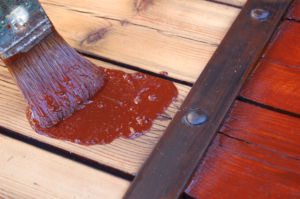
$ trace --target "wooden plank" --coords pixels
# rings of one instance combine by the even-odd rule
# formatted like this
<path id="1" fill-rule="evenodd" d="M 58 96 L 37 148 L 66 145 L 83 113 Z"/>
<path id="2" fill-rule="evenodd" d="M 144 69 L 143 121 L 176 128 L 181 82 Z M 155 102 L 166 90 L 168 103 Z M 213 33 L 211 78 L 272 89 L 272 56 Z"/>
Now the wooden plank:
<path id="1" fill-rule="evenodd" d="M 121 198 L 129 185 L 130 182 L 103 172 L 53 154 L 35 147 L 7 137 L 0 134 L 0 192 L 0 198 L 11 199 L 15 198 L 30 199 L 39 198 L 50 199 L 59 198 L 63 199 L 70 198 L 94 198 L 117 199 Z"/>
<path id="2" fill-rule="evenodd" d="M 175 0 L 171 1 L 165 0 L 158 0 L 150 2 L 149 0 L 115 0 L 113 4 L 110 0 L 103 0 L 99 1 L 95 0 L 85 0 L 85 3 L 79 0 L 42 0 L 41 2 L 47 12 L 48 6 L 61 7 L 74 13 L 77 12 L 83 12 L 92 19 L 95 18 L 103 18 L 112 20 L 123 23 L 123 25 L 130 24 L 136 26 L 142 26 L 149 29 L 155 29 L 160 32 L 170 35 L 177 36 L 213 44 L 219 44 L 228 29 L 236 17 L 240 10 L 229 6 L 217 4 L 212 2 L 202 0 L 198 1 L 188 0 Z M 61 13 L 58 9 L 57 14 Z M 51 16 L 52 11 L 49 15 Z"/>
<path id="3" fill-rule="evenodd" d="M 191 184 L 187 187 L 186 192 L 195 198 L 200 199 L 216 199 L 223 198 L 230 199 L 241 198 L 245 199 L 258 198 L 265 198 L 280 199 L 284 198 L 295 199 L 300 197 L 300 166 L 299 159 L 294 159 L 276 152 L 261 147 L 254 144 L 250 144 L 218 134 L 197 171 L 192 178 Z"/>
<path id="4" fill-rule="evenodd" d="M 135 178 L 124 198 L 129 199 L 177 198 L 182 192 L 185 186 L 214 136 L 227 111 L 236 97 L 242 84 L 246 78 L 251 69 L 256 63 L 262 51 L 291 1 L 272 1 L 272 3 L 268 3 L 256 0 L 250 0 L 246 4 L 237 19 L 232 26 L 219 47 L 193 87 L 182 106 L 180 110 L 176 115 L 159 142 Z M 186 125 L 182 122 L 188 112 L 191 108 L 200 108 L 207 116 L 207 122 L 197 126 Z M 270 11 L 269 19 L 263 21 L 254 21 L 249 14 L 253 8 L 262 8 Z"/>
<path id="5" fill-rule="evenodd" d="M 223 125 L 220 131 L 230 136 L 258 145 L 286 156 L 292 157 L 300 160 L 300 142 L 299 144 L 300 136 L 300 118 L 290 116 L 272 111 L 249 104 L 242 102 L 236 101 L 232 108 L 230 112 L 227 116 Z"/>
<path id="6" fill-rule="evenodd" d="M 292 21 L 284 21 L 281 25 L 276 35 L 274 36 L 263 57 L 266 59 L 292 67 L 300 68 L 300 23 L 299 23 Z"/>
<path id="7" fill-rule="evenodd" d="M 150 153 L 170 122 L 170 119 L 163 117 L 158 118 L 154 123 L 151 130 L 146 134 L 133 140 L 123 139 L 123 138 L 115 140 L 113 143 L 105 145 L 83 146 L 68 142 L 61 141 L 37 134 L 31 128 L 25 116 L 26 101 L 23 98 L 19 90 L 11 78 L 6 68 L 2 66 L 0 68 L 0 126 L 17 132 L 24 135 L 55 146 L 79 155 L 91 159 L 100 163 L 120 170 L 131 174 L 135 174 Z M 166 116 L 173 117 L 190 89 L 190 87 L 177 84 L 176 85 L 179 91 L 179 97 L 165 112 Z M 95 64 L 110 68 L 124 70 L 128 72 L 133 72 L 132 70 L 128 70 L 109 64 L 100 61 L 92 60 Z"/>
<path id="8" fill-rule="evenodd" d="M 245 4 L 247 0 L 209 0 L 207 1 L 212 1 L 218 3 L 224 3 L 230 5 L 241 7 L 245 5 L 243 4 Z"/>
<path id="9" fill-rule="evenodd" d="M 190 0 L 186 1 L 180 0 L 170 1 L 166 0 L 156 1 L 149 8 L 142 12 L 136 12 L 133 7 L 133 0 L 127 1 L 120 0 L 116 2 L 90 0 L 83 3 L 79 0 L 74 1 L 68 0 L 44 0 L 43 6 L 55 26 L 62 35 L 73 47 L 93 54 L 154 72 L 167 71 L 171 77 L 190 82 L 194 82 L 201 72 L 240 10 L 232 7 L 204 1 L 196 1 Z"/>
<path id="10" fill-rule="evenodd" d="M 290 67 L 285 66 L 263 60 L 261 60 L 257 68 L 254 73 L 250 76 L 242 90 L 240 94 L 243 97 L 260 103 L 298 114 L 300 115 L 300 68 L 296 68 Z"/>
<path id="11" fill-rule="evenodd" d="M 300 20 L 300 0 L 295 0 L 292 5 L 290 10 L 289 11 L 287 15 L 287 18 L 296 20 Z"/>

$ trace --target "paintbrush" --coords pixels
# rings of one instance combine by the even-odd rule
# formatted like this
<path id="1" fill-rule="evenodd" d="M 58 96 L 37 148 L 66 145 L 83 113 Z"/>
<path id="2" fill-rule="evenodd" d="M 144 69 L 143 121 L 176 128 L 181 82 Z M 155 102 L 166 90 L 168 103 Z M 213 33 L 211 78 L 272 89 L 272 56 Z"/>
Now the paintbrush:
<path id="1" fill-rule="evenodd" d="M 70 47 L 56 31 L 37 0 L 1 0 L 0 5 L 0 57 L 6 65 L 23 94 L 28 103 L 28 118 L 30 118 L 32 123 L 43 128 L 47 128 L 55 125 L 60 121 L 72 115 L 73 112 L 82 108 L 89 98 L 93 97 L 103 84 L 103 76 L 101 71 L 93 64 L 88 60 L 79 55 L 75 50 Z"/>

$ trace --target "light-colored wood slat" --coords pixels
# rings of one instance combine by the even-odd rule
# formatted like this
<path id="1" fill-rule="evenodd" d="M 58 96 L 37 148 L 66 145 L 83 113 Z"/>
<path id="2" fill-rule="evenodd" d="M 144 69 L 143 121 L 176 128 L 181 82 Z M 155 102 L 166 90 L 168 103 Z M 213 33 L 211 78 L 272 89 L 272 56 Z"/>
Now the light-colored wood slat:
<path id="1" fill-rule="evenodd" d="M 9 199 L 41 199 L 39 198 L 50 199 L 93 198 L 120 199 L 127 189 L 130 183 L 131 182 L 125 180 L 97 170 L 73 161 L 16 140 L 0 135 L 0 198 Z"/>
<path id="2" fill-rule="evenodd" d="M 121 0 L 112 2 L 107 0 L 98 1 L 94 0 L 88 0 L 83 3 L 79 0 L 43 0 L 43 6 L 57 29 L 62 35 L 73 47 L 99 55 L 107 58 L 155 72 L 166 71 L 173 77 L 190 82 L 194 82 L 197 78 L 241 9 L 206 1 L 182 0 L 170 1 L 166 0 L 154 1 L 141 11 L 137 12 L 134 6 L 133 0 L 123 1 Z"/>
<path id="3" fill-rule="evenodd" d="M 156 120 L 150 132 L 140 137 L 133 140 L 125 139 L 116 139 L 113 143 L 105 145 L 85 146 L 49 138 L 38 134 L 33 131 L 29 125 L 27 120 L 25 117 L 25 111 L 26 103 L 17 87 L 11 78 L 6 68 L 0 66 L 0 126 L 7 128 L 38 140 L 51 144 L 69 151 L 94 160 L 101 163 L 118 169 L 128 173 L 135 174 L 141 165 L 147 157 L 163 133 L 170 121 L 171 120 L 161 118 Z M 177 84 L 176 85 L 179 91 L 179 96 L 177 101 L 170 105 L 165 114 L 171 117 L 173 117 L 190 89 L 190 87 Z M 100 61 L 92 60 L 95 64 L 110 68 L 121 69 L 130 72 L 130 70 L 123 69 Z"/>
<path id="4" fill-rule="evenodd" d="M 236 6 L 244 6 L 244 4 L 248 1 L 246 0 L 214 0 L 214 2 L 217 2 L 224 3 Z"/>

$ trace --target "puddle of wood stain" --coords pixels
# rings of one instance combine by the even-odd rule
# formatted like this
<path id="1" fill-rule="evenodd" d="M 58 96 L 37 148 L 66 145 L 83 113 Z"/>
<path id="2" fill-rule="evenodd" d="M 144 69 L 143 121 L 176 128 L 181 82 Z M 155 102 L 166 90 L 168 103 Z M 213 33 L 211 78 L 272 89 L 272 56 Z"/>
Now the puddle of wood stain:
<path id="1" fill-rule="evenodd" d="M 151 127 L 154 120 L 176 99 L 178 92 L 173 82 L 145 74 L 141 73 L 135 73 L 129 74 L 122 71 L 101 68 L 105 75 L 105 83 L 102 89 L 91 99 L 87 103 L 83 104 L 81 109 L 76 112 L 70 117 L 62 121 L 55 126 L 50 128 L 42 128 L 35 123 L 29 111 L 27 111 L 27 117 L 31 125 L 38 133 L 54 138 L 73 142 L 84 145 L 103 144 L 107 144 L 120 137 L 129 138 L 134 138 L 147 132 Z"/>

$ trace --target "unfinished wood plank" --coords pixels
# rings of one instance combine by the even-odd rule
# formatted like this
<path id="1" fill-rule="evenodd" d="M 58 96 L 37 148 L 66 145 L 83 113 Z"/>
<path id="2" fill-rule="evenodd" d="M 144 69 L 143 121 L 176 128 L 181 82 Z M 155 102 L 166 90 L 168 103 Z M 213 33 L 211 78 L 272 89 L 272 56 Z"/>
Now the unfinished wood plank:
<path id="1" fill-rule="evenodd" d="M 300 20 L 300 0 L 295 0 L 292 5 L 287 15 L 287 18 L 296 20 Z"/>
<path id="2" fill-rule="evenodd" d="M 239 6 L 240 7 L 244 6 L 244 4 L 245 4 L 247 0 L 209 0 L 207 1 L 212 1 L 218 3 L 225 3 L 229 5 Z"/>
<path id="3" fill-rule="evenodd" d="M 284 21 L 281 25 L 277 33 L 273 38 L 264 54 L 264 58 L 279 63 L 293 67 L 300 68 L 300 23 L 292 21 Z"/>
<path id="4" fill-rule="evenodd" d="M 113 143 L 105 145 L 85 146 L 49 138 L 45 136 L 39 135 L 33 131 L 29 125 L 27 120 L 25 117 L 25 111 L 26 103 L 17 87 L 11 78 L 6 68 L 0 66 L 0 126 L 4 127 L 22 134 L 58 147 L 96 161 L 123 171 L 127 173 L 135 174 L 141 165 L 147 157 L 165 130 L 170 121 L 171 120 L 164 117 L 159 117 L 154 123 L 150 131 L 146 134 L 133 140 L 125 139 L 121 138 L 114 141 Z M 177 84 L 176 85 L 179 90 L 179 95 L 178 100 L 171 104 L 164 114 L 169 117 L 173 117 L 190 89 L 190 87 Z M 128 70 L 109 64 L 100 61 L 92 60 L 95 64 L 110 68 L 125 70 L 127 72 L 133 72 L 132 70 Z"/>
<path id="5" fill-rule="evenodd" d="M 181 0 L 175 0 L 171 1 L 167 0 L 157 0 L 153 1 L 145 0 L 115 0 L 113 3 L 108 0 L 103 0 L 99 1 L 95 0 L 87 0 L 83 3 L 79 0 L 42 0 L 42 5 L 49 5 L 63 7 L 74 12 L 84 12 L 93 17 L 104 18 L 113 20 L 127 24 L 131 24 L 137 26 L 142 26 L 149 29 L 155 29 L 165 34 L 182 37 L 214 44 L 218 44 L 221 40 L 238 14 L 240 9 L 207 1 Z"/>
<path id="6" fill-rule="evenodd" d="M 231 110 L 228 114 L 220 131 L 228 135 L 263 147 L 268 149 L 300 160 L 300 118 L 290 116 L 272 111 L 239 101 L 236 101 Z"/>
<path id="7" fill-rule="evenodd" d="M 50 199 L 93 198 L 120 199 L 126 190 L 130 183 L 130 182 L 95 169 L 85 166 L 81 164 L 35 147 L 13 139 L 0 135 L 0 198 L 11 199 L 17 198 L 22 199 Z"/>
<path id="8" fill-rule="evenodd" d="M 240 94 L 243 97 L 257 102 L 291 112 L 293 113 L 300 114 L 300 68 L 296 68 L 290 67 L 285 66 L 263 60 L 261 60 L 253 74 L 249 77 Z"/>
<path id="9" fill-rule="evenodd" d="M 194 175 L 189 186 L 187 187 L 186 192 L 197 199 L 218 199 L 223 198 L 230 199 L 241 198 L 245 199 L 256 198 L 268 198 L 277 199 L 286 198 L 295 199 L 300 197 L 300 160 L 294 159 L 268 149 L 236 140 L 223 135 L 219 134 L 214 141 L 201 164 Z"/>
<path id="10" fill-rule="evenodd" d="M 132 3 L 125 1 L 119 1 L 115 3 L 111 3 L 111 1 L 98 1 L 90 0 L 84 4 L 79 1 L 53 1 L 47 0 L 43 5 L 47 13 L 57 29 L 62 35 L 73 47 L 117 61 L 155 72 L 167 71 L 171 77 L 191 82 L 195 81 L 201 72 L 238 13 L 239 9 L 210 2 L 200 1 L 159 1 L 155 2 L 144 12 L 136 14 L 132 7 Z"/>

